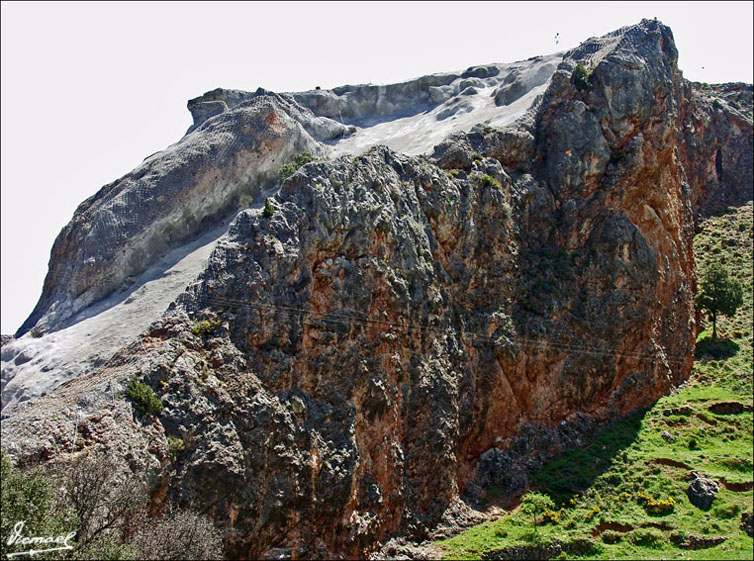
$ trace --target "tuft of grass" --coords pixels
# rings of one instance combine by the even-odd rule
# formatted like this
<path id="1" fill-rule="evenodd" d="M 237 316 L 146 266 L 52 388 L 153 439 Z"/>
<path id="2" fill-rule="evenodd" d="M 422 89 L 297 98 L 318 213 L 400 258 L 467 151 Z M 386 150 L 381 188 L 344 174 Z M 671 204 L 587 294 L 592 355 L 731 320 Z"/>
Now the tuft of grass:
<path id="1" fill-rule="evenodd" d="M 193 323 L 191 329 L 192 333 L 202 338 L 204 338 L 210 335 L 220 326 L 221 322 L 219 318 L 212 318 L 210 319 L 197 321 Z"/>
<path id="2" fill-rule="evenodd" d="M 474 174 L 473 178 L 483 187 L 492 187 L 501 191 L 503 188 L 501 184 L 498 180 L 487 174 Z"/>
<path id="3" fill-rule="evenodd" d="M 280 182 L 284 181 L 295 173 L 299 169 L 308 163 L 316 161 L 313 155 L 307 152 L 301 152 L 292 158 L 289 162 L 282 166 L 279 172 L 279 178 Z"/>
<path id="4" fill-rule="evenodd" d="M 244 193 L 239 196 L 239 205 L 242 207 L 246 208 L 250 206 L 254 199 L 254 197 L 250 194 Z"/>
<path id="5" fill-rule="evenodd" d="M 171 454 L 175 459 L 178 455 L 185 450 L 185 444 L 183 439 L 176 437 L 172 436 L 168 436 L 168 449 Z"/>
<path id="6" fill-rule="evenodd" d="M 635 545 L 647 548 L 657 549 L 662 547 L 662 545 L 665 541 L 665 536 L 659 531 L 652 529 L 642 529 L 631 533 L 630 538 L 631 542 Z"/>

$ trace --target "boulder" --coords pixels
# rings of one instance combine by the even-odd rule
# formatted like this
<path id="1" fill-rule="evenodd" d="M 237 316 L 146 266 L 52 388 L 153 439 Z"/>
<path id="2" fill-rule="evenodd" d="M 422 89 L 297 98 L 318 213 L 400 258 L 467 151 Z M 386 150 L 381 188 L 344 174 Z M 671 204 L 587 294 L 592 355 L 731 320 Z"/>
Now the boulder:
<path id="1" fill-rule="evenodd" d="M 698 477 L 692 481 L 687 489 L 686 493 L 691 503 L 698 508 L 702 510 L 709 510 L 711 507 L 716 494 L 719 492 L 719 486 L 717 482 L 711 479 L 702 477 Z"/>

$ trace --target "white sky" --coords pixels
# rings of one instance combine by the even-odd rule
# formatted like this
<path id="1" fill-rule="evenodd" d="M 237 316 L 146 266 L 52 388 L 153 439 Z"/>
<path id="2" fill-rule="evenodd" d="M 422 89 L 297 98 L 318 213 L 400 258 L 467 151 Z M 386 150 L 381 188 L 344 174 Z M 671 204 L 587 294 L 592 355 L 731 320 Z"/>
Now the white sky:
<path id="1" fill-rule="evenodd" d="M 435 72 L 458 70 L 489 62 L 509 62 L 572 48 L 584 40 L 656 16 L 673 30 L 679 52 L 679 65 L 687 79 L 710 82 L 752 81 L 753 60 L 752 2 L 546 2 L 292 3 L 37 3 L 1 2 L 1 103 L 2 107 L 1 226 L 1 333 L 13 333 L 31 311 L 40 294 L 53 240 L 82 200 L 138 165 L 143 158 L 178 140 L 191 123 L 186 101 L 218 86 L 254 91 L 259 86 L 276 91 L 297 91 L 358 83 L 391 83 Z M 560 33 L 560 44 L 555 47 L 554 34 Z"/>

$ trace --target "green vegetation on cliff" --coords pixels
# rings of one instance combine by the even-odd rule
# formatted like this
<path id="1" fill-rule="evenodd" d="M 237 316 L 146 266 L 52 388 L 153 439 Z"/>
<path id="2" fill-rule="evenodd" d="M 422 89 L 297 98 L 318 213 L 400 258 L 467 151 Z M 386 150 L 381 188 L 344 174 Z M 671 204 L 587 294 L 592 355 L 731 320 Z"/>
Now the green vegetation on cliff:
<path id="1" fill-rule="evenodd" d="M 300 168 L 308 163 L 315 161 L 315 157 L 306 152 L 301 152 L 292 158 L 289 162 L 282 166 L 279 172 L 279 178 L 281 182 L 285 180 L 296 172 Z"/>
<path id="2" fill-rule="evenodd" d="M 649 409 L 605 428 L 589 445 L 554 458 L 530 479 L 534 487 L 556 504 L 554 510 L 539 510 L 536 532 L 532 525 L 531 512 L 523 512 L 520 507 L 452 538 L 434 543 L 450 559 L 503 558 L 528 554 L 539 558 L 600 559 L 751 559 L 753 543 L 742 522 L 752 511 L 752 434 L 752 203 L 704 221 L 694 241 L 699 278 L 716 263 L 724 263 L 733 278 L 743 285 L 743 303 L 732 318 L 718 317 L 718 341 L 713 340 L 711 322 L 698 334 L 695 366 L 689 380 Z M 717 483 L 719 489 L 707 511 L 692 505 L 686 492 L 695 476 L 694 471 Z"/>
<path id="3" fill-rule="evenodd" d="M 134 404 L 137 410 L 144 414 L 153 415 L 157 415 L 161 413 L 163 409 L 163 405 L 160 399 L 155 395 L 153 391 L 148 385 L 141 383 L 134 377 L 131 381 L 128 389 L 126 393 L 128 397 Z"/>

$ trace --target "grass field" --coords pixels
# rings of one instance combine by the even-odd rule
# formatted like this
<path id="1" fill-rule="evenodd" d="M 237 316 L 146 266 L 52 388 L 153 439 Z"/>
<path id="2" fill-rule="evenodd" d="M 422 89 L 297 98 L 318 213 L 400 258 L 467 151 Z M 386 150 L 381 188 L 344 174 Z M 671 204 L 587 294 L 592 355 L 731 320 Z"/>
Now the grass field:
<path id="1" fill-rule="evenodd" d="M 566 544 L 555 558 L 594 559 L 752 559 L 753 541 L 740 527 L 742 512 L 752 512 L 752 454 L 753 430 L 752 409 L 752 203 L 705 222 L 694 240 L 698 272 L 714 260 L 723 262 L 744 285 L 744 303 L 734 318 L 724 318 L 718 323 L 719 341 L 711 341 L 711 323 L 698 335 L 695 366 L 689 381 L 650 408 L 604 429 L 589 445 L 554 458 L 530 479 L 539 492 L 549 496 L 556 505 L 533 524 L 531 516 L 515 510 L 502 517 L 473 528 L 457 536 L 434 543 L 450 559 L 477 559 L 484 556 L 510 557 L 510 550 L 498 550 L 520 546 L 519 551 L 532 555 L 555 543 Z M 708 512 L 693 506 L 686 495 L 687 476 L 691 470 L 701 472 L 720 483 L 720 490 Z M 747 410 L 737 413 L 715 413 L 714 403 L 736 402 Z"/>

